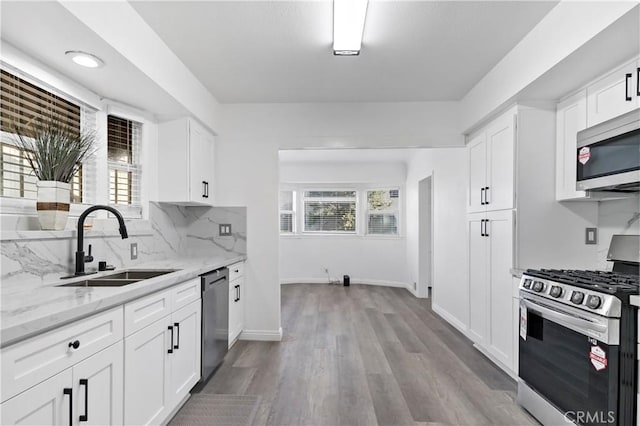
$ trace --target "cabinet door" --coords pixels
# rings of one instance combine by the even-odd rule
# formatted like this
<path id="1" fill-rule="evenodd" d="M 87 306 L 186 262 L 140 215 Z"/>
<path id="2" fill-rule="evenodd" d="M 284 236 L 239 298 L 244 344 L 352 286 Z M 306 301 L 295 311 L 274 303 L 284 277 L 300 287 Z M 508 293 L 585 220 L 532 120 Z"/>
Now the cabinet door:
<path id="1" fill-rule="evenodd" d="M 190 201 L 211 204 L 212 196 L 213 182 L 211 178 L 211 171 L 214 165 L 213 160 L 213 146 L 211 138 L 206 130 L 192 120 L 191 119 L 189 127 L 189 150 L 190 172 Z"/>
<path id="2" fill-rule="evenodd" d="M 511 369 L 513 360 L 513 338 L 512 309 L 513 287 L 511 270 L 513 263 L 513 211 L 500 211 L 486 214 L 488 220 L 486 228 L 489 244 L 489 269 L 488 274 L 489 284 L 489 327 L 490 331 L 487 343 L 487 348 L 491 354 L 505 366 Z"/>
<path id="3" fill-rule="evenodd" d="M 487 324 L 488 293 L 487 284 L 487 252 L 488 238 L 484 236 L 484 225 L 485 213 L 469 215 L 467 225 L 468 229 L 469 247 L 468 259 L 469 263 L 469 329 L 472 340 L 477 343 L 482 343 L 485 339 Z"/>
<path id="4" fill-rule="evenodd" d="M 514 156 L 515 134 L 515 115 L 508 113 L 495 120 L 487 129 L 486 139 L 487 163 L 487 181 L 485 197 L 485 207 L 487 211 L 494 210 L 510 209 L 514 207 Z"/>
<path id="5" fill-rule="evenodd" d="M 124 375 L 123 354 L 123 343 L 120 341 L 94 355 L 73 367 L 74 411 L 73 424 L 80 425 L 80 424 L 119 425 L 123 424 L 123 393 L 124 389 L 123 382 Z"/>
<path id="6" fill-rule="evenodd" d="M 124 358 L 125 370 L 124 393 L 124 423 L 138 425 L 157 424 L 164 420 L 172 408 L 168 400 L 169 376 L 169 350 L 171 342 L 170 333 L 167 328 L 171 324 L 170 315 L 125 338 Z"/>
<path id="7" fill-rule="evenodd" d="M 638 88 L 637 89 L 638 77 L 638 69 L 637 62 L 635 61 L 619 68 L 613 71 L 587 88 L 587 111 L 588 115 L 587 124 L 589 127 L 630 111 L 638 107 L 639 103 Z"/>
<path id="8" fill-rule="evenodd" d="M 73 396 L 71 391 L 72 377 L 71 369 L 68 369 L 0 404 L 2 425 L 67 425 L 72 415 L 70 402 Z M 64 394 L 65 388 L 70 393 Z M 77 407 L 74 400 L 73 409 Z"/>
<path id="9" fill-rule="evenodd" d="M 173 313 L 172 316 L 172 321 L 175 331 L 173 352 L 170 356 L 171 365 L 169 393 L 170 405 L 174 406 L 180 402 L 200 379 L 201 341 L 201 301 L 197 300 Z"/>
<path id="10" fill-rule="evenodd" d="M 559 104 L 557 108 L 556 157 L 556 199 L 559 201 L 564 200 L 585 198 L 586 192 L 576 190 L 576 172 L 577 132 L 586 128 L 587 124 L 587 108 L 586 91 L 581 92 Z"/>
<path id="11" fill-rule="evenodd" d="M 484 197 L 484 189 L 486 185 L 486 147 L 485 134 L 484 132 L 470 140 L 467 150 L 468 150 L 469 173 L 468 190 L 468 203 L 467 208 L 468 212 L 477 212 L 484 211 L 486 207 L 482 204 Z"/>
<path id="12" fill-rule="evenodd" d="M 244 277 L 239 277 L 230 282 L 229 289 L 229 348 L 233 345 L 241 333 L 243 328 L 244 310 L 244 295 L 243 291 L 244 281 Z"/>

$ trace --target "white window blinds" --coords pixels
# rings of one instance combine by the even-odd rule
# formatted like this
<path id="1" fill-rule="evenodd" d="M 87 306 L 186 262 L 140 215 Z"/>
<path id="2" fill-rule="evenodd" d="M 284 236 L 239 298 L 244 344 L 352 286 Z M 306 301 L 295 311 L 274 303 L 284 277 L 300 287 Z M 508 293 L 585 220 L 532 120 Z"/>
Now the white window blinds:
<path id="1" fill-rule="evenodd" d="M 390 235 L 398 235 L 399 201 L 399 189 L 380 190 L 371 190 L 367 191 L 367 211 L 366 215 L 367 225 L 367 234 Z"/>
<path id="2" fill-rule="evenodd" d="M 111 115 L 107 119 L 108 131 L 108 159 L 110 204 L 140 206 L 140 183 L 141 167 L 139 163 L 139 155 L 142 125 L 136 122 Z"/>
<path id="3" fill-rule="evenodd" d="M 356 233 L 356 209 L 357 199 L 355 190 L 327 191 L 314 191 L 305 191 L 303 200 L 304 208 L 304 232 L 347 233 Z"/>
<path id="4" fill-rule="evenodd" d="M 290 190 L 280 191 L 279 202 L 280 228 L 280 233 L 291 233 L 295 232 L 295 192 Z"/>

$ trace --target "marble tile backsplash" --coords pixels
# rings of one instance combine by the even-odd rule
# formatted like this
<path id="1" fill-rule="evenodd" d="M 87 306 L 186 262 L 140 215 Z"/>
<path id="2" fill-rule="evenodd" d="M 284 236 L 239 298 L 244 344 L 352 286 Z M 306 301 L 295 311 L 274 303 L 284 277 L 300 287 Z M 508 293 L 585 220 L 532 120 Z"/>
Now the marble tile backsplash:
<path id="1" fill-rule="evenodd" d="M 189 256 L 225 256 L 246 254 L 246 207 L 187 207 L 157 203 L 149 203 L 149 220 L 127 220 L 130 237 L 123 241 L 117 231 L 117 222 L 113 219 L 95 220 L 93 229 L 85 231 L 85 252 L 88 244 L 92 245 L 93 262 L 86 265 L 87 270 L 96 269 L 98 261 L 105 261 L 119 268 L 132 267 L 150 261 Z M 13 222 L 17 225 L 20 221 L 3 219 L 2 227 L 0 284 L 4 292 L 26 280 L 32 281 L 49 282 L 73 271 L 76 246 L 76 231 L 26 231 L 17 229 L 12 231 L 7 229 Z M 233 235 L 221 237 L 217 234 L 219 223 L 231 224 Z M 130 244 L 135 242 L 138 246 L 138 259 L 130 260 Z"/>
<path id="2" fill-rule="evenodd" d="M 598 232 L 598 262 L 597 269 L 611 270 L 613 264 L 606 259 L 612 235 L 619 234 L 630 235 L 628 234 L 640 235 L 640 198 L 637 196 L 619 200 L 604 201 L 599 203 Z"/>

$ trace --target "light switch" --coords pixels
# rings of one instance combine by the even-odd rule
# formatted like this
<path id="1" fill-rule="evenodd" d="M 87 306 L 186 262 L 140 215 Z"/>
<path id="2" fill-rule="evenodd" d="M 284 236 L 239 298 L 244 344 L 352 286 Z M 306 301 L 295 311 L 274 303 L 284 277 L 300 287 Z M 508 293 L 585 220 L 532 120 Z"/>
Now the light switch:
<path id="1" fill-rule="evenodd" d="M 219 224 L 219 236 L 232 236 L 231 224 Z"/>
<path id="2" fill-rule="evenodd" d="M 131 243 L 130 246 L 130 259 L 132 260 L 136 260 L 138 256 L 137 243 Z"/>
<path id="3" fill-rule="evenodd" d="M 589 245 L 593 245 L 597 244 L 597 228 L 586 228 L 585 231 L 585 244 Z"/>

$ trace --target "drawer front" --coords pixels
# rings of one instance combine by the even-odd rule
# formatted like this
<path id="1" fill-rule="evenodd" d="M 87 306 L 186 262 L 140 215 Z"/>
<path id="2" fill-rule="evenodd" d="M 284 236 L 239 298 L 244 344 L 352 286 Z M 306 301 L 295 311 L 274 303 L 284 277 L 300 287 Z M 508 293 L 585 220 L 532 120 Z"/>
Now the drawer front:
<path id="1" fill-rule="evenodd" d="M 138 331 L 171 313 L 171 290 L 159 292 L 131 302 L 124 305 L 124 328 L 125 336 L 128 336 Z"/>
<path id="2" fill-rule="evenodd" d="M 244 274 L 244 262 L 239 262 L 228 266 L 229 272 L 229 281 L 233 281 L 235 279 L 243 276 Z"/>
<path id="3" fill-rule="evenodd" d="M 81 320 L 8 347 L 1 351 L 1 359 L 2 371 L 1 379 L 2 387 L 0 391 L 2 402 L 7 399 L 45 380 L 50 377 L 107 347 L 123 339 L 123 312 L 121 306 L 100 314 Z M 73 342 L 77 342 L 77 348 L 73 347 Z"/>
<path id="4" fill-rule="evenodd" d="M 172 288 L 171 292 L 172 296 L 172 313 L 194 301 L 201 299 L 201 278 L 198 277 Z"/>

